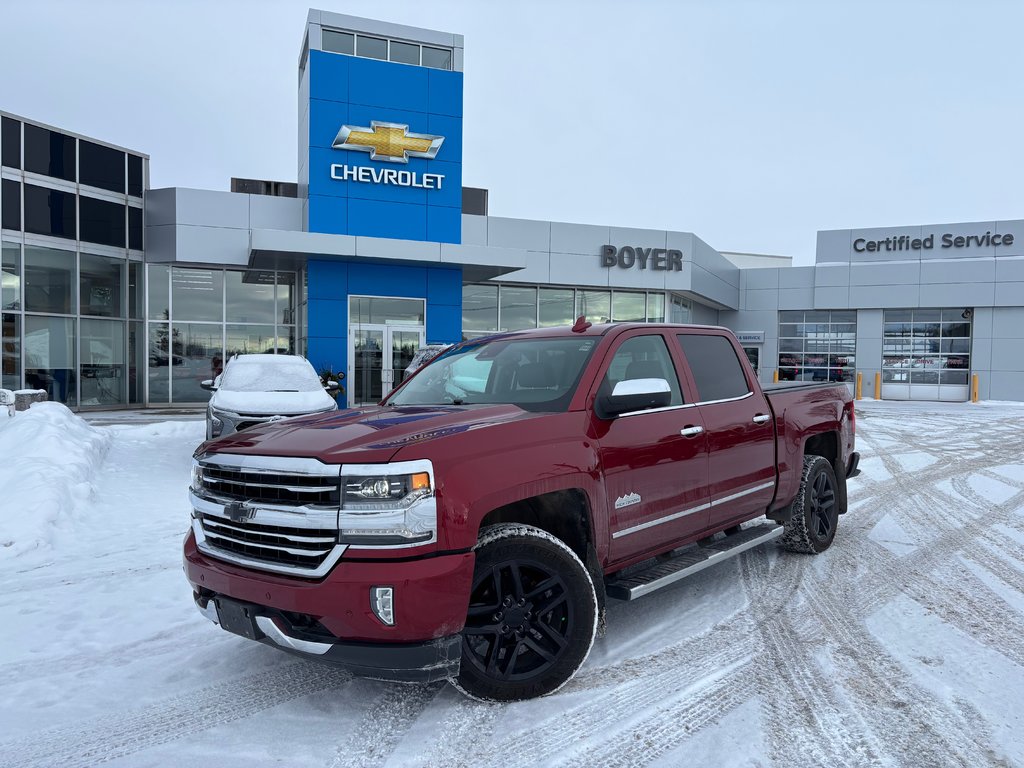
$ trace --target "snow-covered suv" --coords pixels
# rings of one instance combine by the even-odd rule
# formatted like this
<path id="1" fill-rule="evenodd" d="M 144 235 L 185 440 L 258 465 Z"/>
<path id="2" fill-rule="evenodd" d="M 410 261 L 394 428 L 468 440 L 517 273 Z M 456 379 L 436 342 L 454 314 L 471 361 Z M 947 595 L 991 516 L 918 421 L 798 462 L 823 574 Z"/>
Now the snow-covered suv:
<path id="1" fill-rule="evenodd" d="M 305 358 L 293 355 L 271 354 L 247 354 L 232 357 L 217 380 L 202 381 L 203 388 L 213 392 L 207 411 L 207 439 L 223 436 L 255 425 L 288 417 L 337 410 L 337 403 L 324 387 L 312 366 Z"/>

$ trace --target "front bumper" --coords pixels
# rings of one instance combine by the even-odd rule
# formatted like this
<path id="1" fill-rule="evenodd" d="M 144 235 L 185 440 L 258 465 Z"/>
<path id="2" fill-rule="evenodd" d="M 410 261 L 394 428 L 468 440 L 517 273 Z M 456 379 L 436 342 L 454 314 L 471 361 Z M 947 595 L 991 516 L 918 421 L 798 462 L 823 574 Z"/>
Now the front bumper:
<path id="1" fill-rule="evenodd" d="M 312 639 L 300 636 L 283 616 L 259 606 L 247 606 L 254 616 L 258 634 L 254 639 L 293 654 L 322 661 L 342 668 L 358 676 L 393 681 L 427 683 L 456 677 L 459 673 L 462 647 L 461 634 L 456 634 L 417 643 L 366 643 Z M 202 614 L 215 623 L 220 624 L 215 603 L 219 597 L 195 594 L 196 606 Z"/>
<path id="2" fill-rule="evenodd" d="M 343 559 L 321 580 L 304 579 L 245 569 L 203 554 L 197 549 L 194 533 L 189 533 L 184 546 L 184 569 L 195 594 L 197 605 L 211 620 L 217 617 L 210 598 L 225 597 L 248 606 L 263 637 L 255 638 L 285 650 L 343 666 L 360 675 L 414 681 L 442 679 L 457 673 L 460 653 L 459 635 L 467 614 L 475 556 L 470 552 L 403 561 L 362 561 Z M 388 626 L 377 618 L 370 604 L 372 587 L 391 586 L 394 590 L 394 625 Z"/>

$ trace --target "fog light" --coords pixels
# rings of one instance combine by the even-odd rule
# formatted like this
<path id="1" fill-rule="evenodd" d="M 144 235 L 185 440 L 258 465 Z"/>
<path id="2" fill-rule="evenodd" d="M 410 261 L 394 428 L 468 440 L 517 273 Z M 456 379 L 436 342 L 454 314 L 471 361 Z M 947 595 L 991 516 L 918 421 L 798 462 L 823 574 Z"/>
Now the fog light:
<path id="1" fill-rule="evenodd" d="M 386 625 L 390 626 L 394 626 L 394 611 L 393 588 L 389 586 L 384 586 L 380 587 L 371 587 L 371 593 L 370 602 L 372 610 L 379 620 Z"/>

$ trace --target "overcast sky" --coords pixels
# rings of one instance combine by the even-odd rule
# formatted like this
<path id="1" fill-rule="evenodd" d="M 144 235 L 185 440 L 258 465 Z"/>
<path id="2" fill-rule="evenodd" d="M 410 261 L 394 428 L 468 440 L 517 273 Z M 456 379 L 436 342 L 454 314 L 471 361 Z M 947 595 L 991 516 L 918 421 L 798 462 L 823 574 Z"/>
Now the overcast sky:
<path id="1" fill-rule="evenodd" d="M 424 2 L 341 0 L 319 5 L 328 10 L 465 34 L 464 185 L 488 187 L 492 215 L 691 231 L 718 249 L 790 255 L 799 263 L 812 263 L 817 229 L 1024 218 L 1021 200 L 1024 49 L 1019 40 L 1024 4 L 1016 2 L 639 2 Z M 150 154 L 152 185 L 228 189 L 230 176 L 296 179 L 297 61 L 308 1 L 0 0 L 0 108 Z"/>

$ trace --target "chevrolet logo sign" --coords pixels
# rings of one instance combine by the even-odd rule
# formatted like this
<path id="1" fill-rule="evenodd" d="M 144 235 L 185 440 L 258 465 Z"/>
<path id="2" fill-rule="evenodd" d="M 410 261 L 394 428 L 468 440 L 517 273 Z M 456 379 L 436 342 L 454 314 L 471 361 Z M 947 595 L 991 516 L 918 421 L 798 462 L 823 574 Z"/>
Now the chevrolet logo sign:
<path id="1" fill-rule="evenodd" d="M 409 156 L 432 159 L 436 156 L 444 140 L 444 136 L 410 133 L 407 125 L 376 121 L 371 121 L 370 128 L 343 125 L 333 143 L 332 148 L 368 152 L 371 160 L 377 160 L 401 163 L 408 163 Z"/>

